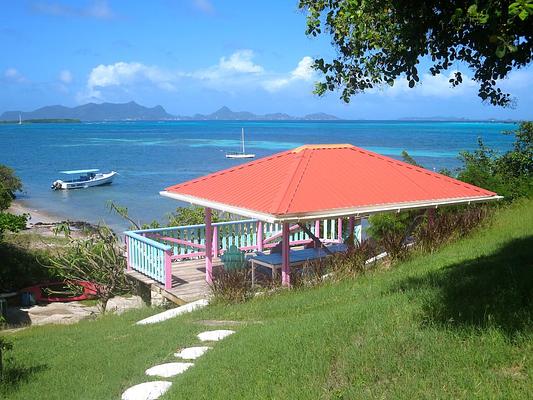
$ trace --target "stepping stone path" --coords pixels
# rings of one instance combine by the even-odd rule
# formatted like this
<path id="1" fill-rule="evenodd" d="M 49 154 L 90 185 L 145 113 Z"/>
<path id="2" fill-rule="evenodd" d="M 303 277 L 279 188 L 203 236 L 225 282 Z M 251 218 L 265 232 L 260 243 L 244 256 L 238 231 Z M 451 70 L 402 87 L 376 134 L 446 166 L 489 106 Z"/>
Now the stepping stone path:
<path id="1" fill-rule="evenodd" d="M 121 400 L 155 400 L 168 391 L 172 384 L 171 382 L 163 381 L 153 381 L 139 384 L 129 388 L 122 395 Z"/>
<path id="2" fill-rule="evenodd" d="M 199 334 L 197 336 L 200 341 L 219 341 L 232 334 L 236 332 L 232 330 L 214 330 L 212 331 L 206 331 Z"/>
<path id="3" fill-rule="evenodd" d="M 182 373 L 195 364 L 191 363 L 175 362 L 173 363 L 167 363 L 155 366 L 146 370 L 145 373 L 150 376 L 158 376 L 166 378 L 175 376 Z"/>
<path id="4" fill-rule="evenodd" d="M 212 348 L 211 347 L 205 346 L 201 346 L 197 347 L 192 347 L 183 349 L 179 352 L 174 354 L 174 356 L 180 358 L 189 360 L 193 360 L 201 356 L 207 351 Z"/>
<path id="5" fill-rule="evenodd" d="M 171 386 L 173 382 L 163 381 L 152 381 L 132 386 L 123 393 L 121 399 L 124 400 L 156 400 L 166 392 Z M 149 376 L 158 376 L 166 378 L 172 377 L 182 373 L 195 364 L 184 362 L 173 362 L 154 366 L 146 370 L 145 374 Z M 232 330 L 213 330 L 203 332 L 197 335 L 199 340 L 212 342 L 221 340 L 236 332 Z M 207 346 L 199 346 L 182 349 L 180 352 L 173 354 L 177 357 L 189 360 L 198 358 L 212 347 Z M 143 322 L 147 320 L 138 322 L 142 324 L 158 322 L 167 318 L 156 321 Z"/>

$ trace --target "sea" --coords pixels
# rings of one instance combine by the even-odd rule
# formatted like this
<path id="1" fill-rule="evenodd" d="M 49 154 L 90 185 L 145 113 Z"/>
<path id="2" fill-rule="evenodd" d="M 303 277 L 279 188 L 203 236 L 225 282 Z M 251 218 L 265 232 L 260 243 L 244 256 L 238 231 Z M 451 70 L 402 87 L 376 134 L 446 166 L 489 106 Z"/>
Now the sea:
<path id="1" fill-rule="evenodd" d="M 180 121 L 142 122 L 129 122 L 16 124 L 0 124 L 0 163 L 13 168 L 22 180 L 25 190 L 17 197 L 30 207 L 48 212 L 63 218 L 108 224 L 118 231 L 126 229 L 130 224 L 109 210 L 110 201 L 127 208 L 130 216 L 141 223 L 148 223 L 154 220 L 164 222 L 168 213 L 185 204 L 160 196 L 159 192 L 168 186 L 245 162 L 225 158 L 225 152 L 240 150 L 241 127 L 246 130 L 246 151 L 255 153 L 257 158 L 311 143 L 350 143 L 384 155 L 400 159 L 401 152 L 405 150 L 419 163 L 429 170 L 449 169 L 454 170 L 461 166 L 458 154 L 462 151 L 476 149 L 480 137 L 488 147 L 502 153 L 512 147 L 513 136 L 502 134 L 517 128 L 515 123 L 470 122 L 346 121 Z M 52 191 L 49 184 L 61 177 L 60 170 L 98 168 L 105 172 L 113 170 L 119 173 L 111 185 L 78 190 Z"/>

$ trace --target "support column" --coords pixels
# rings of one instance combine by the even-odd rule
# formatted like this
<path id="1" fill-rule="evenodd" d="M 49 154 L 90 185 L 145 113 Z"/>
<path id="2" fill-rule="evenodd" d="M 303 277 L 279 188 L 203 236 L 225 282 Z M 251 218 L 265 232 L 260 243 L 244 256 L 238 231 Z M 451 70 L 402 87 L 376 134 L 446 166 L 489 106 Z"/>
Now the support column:
<path id="1" fill-rule="evenodd" d="M 289 253 L 290 249 L 289 242 L 290 231 L 290 227 L 289 223 L 283 223 L 282 232 L 282 286 L 290 286 L 290 268 Z"/>
<path id="2" fill-rule="evenodd" d="M 350 216 L 349 219 L 349 225 L 348 229 L 349 231 L 349 235 L 350 235 L 354 234 L 355 222 L 355 218 L 354 216 Z"/>
<path id="3" fill-rule="evenodd" d="M 130 261 L 129 246 L 129 239 L 127 235 L 125 235 L 125 245 L 126 263 L 126 270 L 130 271 L 132 269 Z"/>
<path id="4" fill-rule="evenodd" d="M 212 244 L 213 236 L 211 220 L 211 208 L 205 207 L 205 227 L 206 231 L 205 236 L 205 257 L 206 277 L 206 281 L 208 284 L 212 284 Z"/>
<path id="5" fill-rule="evenodd" d="M 219 251 L 218 234 L 218 230 L 217 226 L 214 226 L 212 232 L 213 232 L 212 245 L 212 249 L 213 257 L 218 257 L 219 255 Z"/>
<path id="6" fill-rule="evenodd" d="M 257 225 L 256 239 L 257 245 L 257 249 L 260 253 L 261 252 L 263 251 L 263 222 L 258 220 Z"/>
<path id="7" fill-rule="evenodd" d="M 343 242 L 342 227 L 342 218 L 338 218 L 337 227 L 337 239 L 338 243 L 342 243 Z"/>
<path id="8" fill-rule="evenodd" d="M 164 257 L 165 279 L 165 289 L 168 289 L 166 290 L 172 289 L 172 262 L 171 258 L 173 253 L 171 248 L 170 250 L 165 250 Z"/>
<path id="9" fill-rule="evenodd" d="M 320 238 L 320 220 L 316 220 L 315 223 L 315 231 L 314 233 L 317 238 Z"/>

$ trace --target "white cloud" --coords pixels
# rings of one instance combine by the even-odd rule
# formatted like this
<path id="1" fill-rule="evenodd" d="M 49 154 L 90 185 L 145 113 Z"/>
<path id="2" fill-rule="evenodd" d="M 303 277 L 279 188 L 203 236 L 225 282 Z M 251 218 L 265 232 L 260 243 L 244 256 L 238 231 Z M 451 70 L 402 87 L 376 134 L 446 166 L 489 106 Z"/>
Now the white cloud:
<path id="1" fill-rule="evenodd" d="M 316 70 L 312 68 L 314 62 L 312 58 L 308 56 L 304 56 L 298 63 L 297 67 L 293 70 L 286 76 L 277 77 L 272 79 L 268 79 L 263 82 L 263 87 L 267 90 L 271 92 L 275 92 L 295 82 L 299 81 L 303 81 L 308 82 L 316 80 L 317 76 Z"/>
<path id="2" fill-rule="evenodd" d="M 73 78 L 72 73 L 68 70 L 62 70 L 59 75 L 59 79 L 62 83 L 66 84 L 70 84 L 72 82 Z"/>
<path id="3" fill-rule="evenodd" d="M 208 68 L 195 71 L 190 74 L 192 77 L 204 80 L 211 80 L 215 81 L 237 76 L 241 76 L 248 74 L 253 74 L 258 75 L 264 73 L 264 68 L 260 65 L 253 62 L 253 59 L 255 55 L 253 51 L 248 49 L 236 51 L 228 57 L 221 57 L 218 64 Z"/>
<path id="4" fill-rule="evenodd" d="M 54 2 L 42 1 L 32 3 L 32 10 L 35 12 L 48 15 L 64 17 L 84 17 L 100 19 L 110 19 L 116 17 L 106 0 L 93 0 L 85 7 L 75 7 Z"/>
<path id="5" fill-rule="evenodd" d="M 106 65 L 101 64 L 92 69 L 89 75 L 87 86 L 87 97 L 98 98 L 102 97 L 100 88 L 128 86 L 144 82 L 149 82 L 164 90 L 171 91 L 176 89 L 174 83 L 177 76 L 170 73 L 166 72 L 155 66 L 149 66 L 136 62 L 118 62 L 114 64 Z"/>
<path id="6" fill-rule="evenodd" d="M 11 67 L 11 68 L 6 69 L 4 73 L 4 76 L 7 81 L 18 83 L 24 83 L 28 81 L 27 78 L 16 69 Z"/>
<path id="7" fill-rule="evenodd" d="M 207 14 L 214 14 L 215 10 L 214 6 L 213 5 L 210 0 L 192 0 L 192 3 L 195 8 L 200 11 Z"/>
<path id="8" fill-rule="evenodd" d="M 465 94 L 478 85 L 466 74 L 462 73 L 463 83 L 454 88 L 449 81 L 457 71 L 453 70 L 446 74 L 442 73 L 434 76 L 429 73 L 425 73 L 420 76 L 420 80 L 414 88 L 409 88 L 408 81 L 403 77 L 396 79 L 393 86 L 385 86 L 367 91 L 370 93 L 375 93 L 389 97 L 393 97 L 409 95 L 415 95 L 427 97 L 448 98 Z"/>
<path id="9" fill-rule="evenodd" d="M 78 101 L 93 100 L 104 100 L 106 90 L 115 89 L 132 91 L 139 86 L 151 85 L 163 90 L 170 91 L 176 90 L 176 86 L 194 88 L 203 87 L 229 93 L 261 89 L 273 92 L 286 87 L 295 82 L 312 82 L 316 77 L 316 73 L 312 68 L 313 61 L 311 57 L 303 57 L 294 69 L 285 73 L 267 71 L 264 67 L 254 61 L 255 54 L 252 50 L 244 49 L 220 58 L 217 64 L 206 68 L 189 71 L 169 70 L 136 62 L 126 62 L 122 61 L 107 65 L 101 64 L 92 69 L 88 78 L 85 91 L 78 94 Z"/>

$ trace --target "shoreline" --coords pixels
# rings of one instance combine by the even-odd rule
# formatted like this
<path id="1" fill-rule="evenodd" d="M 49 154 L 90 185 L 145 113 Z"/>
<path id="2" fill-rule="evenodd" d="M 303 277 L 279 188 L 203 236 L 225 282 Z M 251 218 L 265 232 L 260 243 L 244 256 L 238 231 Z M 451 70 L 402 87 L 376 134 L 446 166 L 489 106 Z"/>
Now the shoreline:
<path id="1" fill-rule="evenodd" d="M 60 216 L 53 213 L 32 207 L 23 200 L 18 199 L 14 199 L 11 205 L 7 211 L 11 213 L 16 215 L 29 214 L 28 225 L 30 226 L 41 223 L 45 224 L 58 223 L 66 219 Z"/>

